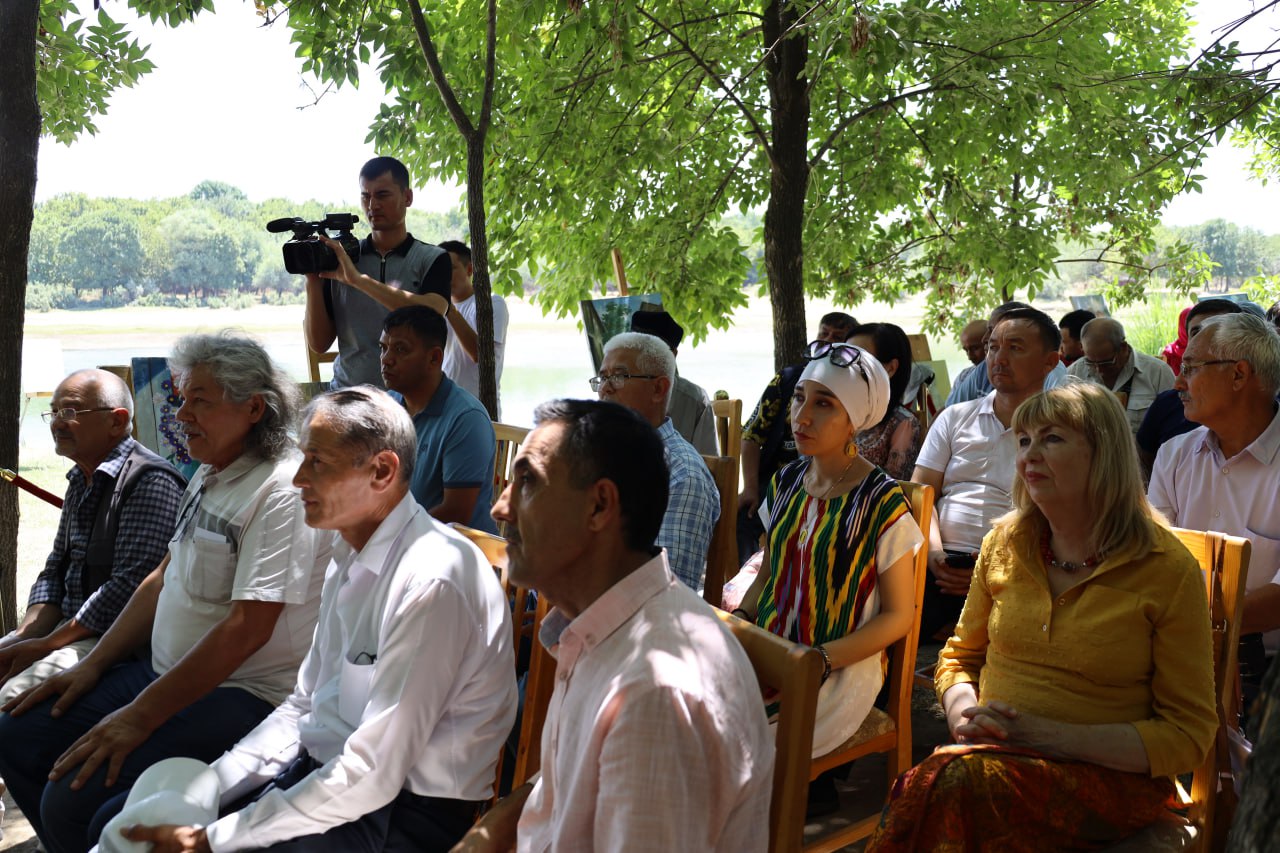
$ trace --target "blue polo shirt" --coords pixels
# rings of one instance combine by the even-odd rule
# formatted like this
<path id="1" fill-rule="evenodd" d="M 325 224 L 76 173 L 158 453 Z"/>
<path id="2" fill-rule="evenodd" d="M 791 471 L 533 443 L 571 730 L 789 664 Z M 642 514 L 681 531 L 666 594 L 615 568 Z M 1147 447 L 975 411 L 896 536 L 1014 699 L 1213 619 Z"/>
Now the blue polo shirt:
<path id="1" fill-rule="evenodd" d="M 442 376 L 440 385 L 427 406 L 413 418 L 418 440 L 418 455 L 410 484 L 410 491 L 423 508 L 429 510 L 442 502 L 445 488 L 480 488 L 469 527 L 497 534 L 497 527 L 491 516 L 496 438 L 488 413 L 480 402 L 446 376 Z M 394 391 L 389 393 L 403 404 L 403 397 Z"/>

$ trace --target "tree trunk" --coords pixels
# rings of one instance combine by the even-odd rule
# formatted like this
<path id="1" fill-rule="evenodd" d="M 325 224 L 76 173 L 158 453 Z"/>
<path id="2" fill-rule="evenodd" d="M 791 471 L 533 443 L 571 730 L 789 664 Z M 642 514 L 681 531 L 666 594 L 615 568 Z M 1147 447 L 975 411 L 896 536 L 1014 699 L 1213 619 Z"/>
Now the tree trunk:
<path id="1" fill-rule="evenodd" d="M 1250 711 L 1250 719 L 1255 721 L 1256 729 L 1252 734 L 1254 749 L 1246 767 L 1242 794 L 1228 840 L 1227 850 L 1233 853 L 1269 853 L 1280 849 L 1280 778 L 1280 662 L 1273 660 L 1263 684 L 1263 690 Z"/>
<path id="2" fill-rule="evenodd" d="M 804 298 L 803 251 L 804 212 L 809 171 L 807 150 L 810 106 L 804 69 L 807 59 L 807 38 L 801 28 L 783 37 L 797 22 L 796 8 L 785 0 L 771 0 L 764 10 L 763 36 L 770 101 L 772 159 L 769 198 L 764 220 L 764 257 L 773 314 L 775 370 L 799 361 L 807 339 Z"/>
<path id="3" fill-rule="evenodd" d="M 40 120 L 36 91 L 35 50 L 39 0 L 5 0 L 0 3 L 0 33 L 4 33 L 5 50 L 0 50 L 0 348 L 0 401 L 9 415 L 0 419 L 0 463 L 17 469 L 20 420 L 12 414 L 20 410 L 22 341 L 29 244 L 34 205 Z M 16 626 L 16 578 L 18 515 L 17 489 L 6 484 L 0 487 L 0 633 L 6 633 Z"/>
<path id="4" fill-rule="evenodd" d="M 488 269 L 487 224 L 484 196 L 484 164 L 486 128 L 480 127 L 467 139 L 467 198 L 470 245 L 474 270 L 472 281 L 475 297 L 480 399 L 489 412 L 492 420 L 498 421 L 496 368 L 491 280 Z"/>

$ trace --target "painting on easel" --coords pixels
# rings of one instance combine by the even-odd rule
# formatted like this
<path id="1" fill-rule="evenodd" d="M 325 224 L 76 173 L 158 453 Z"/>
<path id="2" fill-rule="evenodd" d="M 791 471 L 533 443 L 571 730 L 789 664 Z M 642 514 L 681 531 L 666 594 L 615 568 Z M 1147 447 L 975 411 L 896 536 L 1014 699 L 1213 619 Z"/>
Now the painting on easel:
<path id="1" fill-rule="evenodd" d="M 135 402 L 135 437 L 139 442 L 171 463 L 189 479 L 201 464 L 190 456 L 180 424 L 175 416 L 183 401 L 174 385 L 167 361 L 164 357 L 132 358 L 133 387 Z"/>
<path id="2" fill-rule="evenodd" d="M 635 312 L 643 310 L 662 311 L 661 297 L 655 294 L 610 297 L 581 301 L 582 318 L 591 355 L 594 371 L 598 374 L 603 360 L 603 351 L 605 343 L 618 334 L 629 330 L 631 318 Z"/>

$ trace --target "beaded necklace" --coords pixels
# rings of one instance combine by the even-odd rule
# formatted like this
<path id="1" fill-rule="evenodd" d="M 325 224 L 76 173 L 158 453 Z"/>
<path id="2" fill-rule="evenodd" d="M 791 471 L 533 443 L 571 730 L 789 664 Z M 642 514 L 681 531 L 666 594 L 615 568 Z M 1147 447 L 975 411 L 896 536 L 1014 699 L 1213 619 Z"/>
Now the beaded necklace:
<path id="1" fill-rule="evenodd" d="M 1050 543 L 1051 533 L 1047 530 L 1043 533 L 1041 545 L 1043 559 L 1046 565 L 1059 568 L 1069 573 L 1073 573 L 1083 568 L 1092 568 L 1101 563 L 1105 557 L 1105 552 L 1095 554 L 1078 563 L 1069 561 L 1059 561 L 1054 554 Z"/>

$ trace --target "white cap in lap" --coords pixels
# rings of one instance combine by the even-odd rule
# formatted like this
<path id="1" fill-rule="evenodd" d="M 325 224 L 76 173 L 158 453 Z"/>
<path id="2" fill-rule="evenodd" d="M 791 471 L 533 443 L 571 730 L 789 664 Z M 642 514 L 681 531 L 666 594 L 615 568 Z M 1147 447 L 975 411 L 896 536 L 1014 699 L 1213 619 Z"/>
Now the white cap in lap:
<path id="1" fill-rule="evenodd" d="M 877 424 L 884 418 L 889 400 L 889 377 L 877 358 L 862 348 L 849 344 L 831 344 L 831 349 L 820 357 L 809 361 L 797 382 L 814 381 L 828 388 L 842 404 L 856 431 L 861 432 Z M 844 348 L 855 351 L 856 358 L 847 366 L 839 366 L 830 359 L 834 353 L 839 359 L 846 354 L 836 352 Z"/>
<path id="2" fill-rule="evenodd" d="M 122 830 L 133 825 L 156 826 L 169 824 L 203 827 L 217 819 L 219 786 L 216 774 L 208 764 L 191 758 L 177 757 L 160 761 L 142 772 L 132 787 L 122 811 L 109 821 L 103 830 L 98 844 L 90 853 L 147 853 L 153 846 L 151 842 L 133 842 L 123 837 Z"/>

